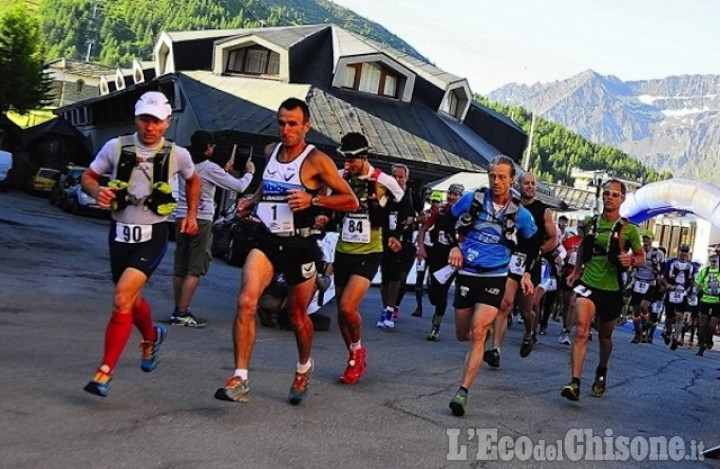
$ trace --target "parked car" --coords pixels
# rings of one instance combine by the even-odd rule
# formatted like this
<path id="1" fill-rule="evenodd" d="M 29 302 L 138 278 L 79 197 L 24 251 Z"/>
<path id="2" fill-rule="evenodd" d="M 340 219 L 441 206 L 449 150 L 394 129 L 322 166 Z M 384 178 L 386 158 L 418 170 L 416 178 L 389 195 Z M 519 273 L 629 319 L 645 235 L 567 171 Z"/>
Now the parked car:
<path id="1" fill-rule="evenodd" d="M 69 190 L 73 186 L 80 182 L 81 174 L 88 168 L 81 166 L 69 164 L 63 171 L 58 179 L 53 186 L 50 193 L 50 203 L 61 208 L 65 205 Z"/>
<path id="2" fill-rule="evenodd" d="M 32 178 L 29 187 L 30 192 L 37 195 L 49 195 L 55 183 L 60 177 L 61 171 L 54 169 L 42 167 L 38 171 Z"/>
<path id="3" fill-rule="evenodd" d="M 13 154 L 9 152 L 5 151 L 0 151 L 0 190 L 6 191 L 9 185 L 9 174 L 13 167 Z"/>
<path id="4" fill-rule="evenodd" d="M 67 196 L 64 200 L 62 208 L 66 211 L 75 214 L 88 214 L 109 217 L 110 213 L 109 209 L 100 207 L 95 199 L 83 191 L 79 181 L 67 190 Z M 110 179 L 110 175 L 102 175 L 99 180 L 100 186 L 107 186 Z"/>

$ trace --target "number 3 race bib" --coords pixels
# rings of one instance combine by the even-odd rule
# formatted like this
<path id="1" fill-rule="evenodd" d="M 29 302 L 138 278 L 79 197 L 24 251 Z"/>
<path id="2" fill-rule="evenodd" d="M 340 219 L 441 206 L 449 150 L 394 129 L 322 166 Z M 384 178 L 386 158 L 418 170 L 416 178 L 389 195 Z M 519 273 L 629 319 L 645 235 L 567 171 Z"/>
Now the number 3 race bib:
<path id="1" fill-rule="evenodd" d="M 134 225 L 117 222 L 116 225 L 116 230 L 115 241 L 122 243 L 140 243 L 150 241 L 152 238 L 152 225 Z"/>
<path id="2" fill-rule="evenodd" d="M 525 253 L 513 253 L 511 259 L 509 266 L 509 269 L 511 273 L 522 276 L 524 274 L 525 270 L 526 257 L 527 257 Z"/>

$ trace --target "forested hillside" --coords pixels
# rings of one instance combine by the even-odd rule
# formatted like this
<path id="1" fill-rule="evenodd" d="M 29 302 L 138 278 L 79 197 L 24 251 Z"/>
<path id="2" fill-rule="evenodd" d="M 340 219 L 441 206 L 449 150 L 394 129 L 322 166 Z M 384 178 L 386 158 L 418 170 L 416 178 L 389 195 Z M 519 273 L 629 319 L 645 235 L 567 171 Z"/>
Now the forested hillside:
<path id="1" fill-rule="evenodd" d="M 40 5 L 39 10 L 47 40 L 47 56 L 88 60 L 110 65 L 128 66 L 134 57 L 150 61 L 154 44 L 160 31 L 241 28 L 328 23 L 335 23 L 347 29 L 387 44 L 397 49 L 422 58 L 415 50 L 380 26 L 324 0 L 182 0 L 159 0 L 139 2 L 135 0 L 34 0 Z"/>
<path id="2" fill-rule="evenodd" d="M 571 179 L 570 174 L 573 167 L 585 170 L 613 170 L 618 177 L 646 182 L 652 182 L 673 177 L 669 172 L 658 173 L 621 150 L 608 146 L 594 143 L 561 125 L 536 116 L 532 139 L 530 169 L 544 181 L 570 183 Z M 510 107 L 476 96 L 477 101 L 505 115 L 510 116 L 529 134 L 531 129 L 532 115 L 522 107 Z"/>

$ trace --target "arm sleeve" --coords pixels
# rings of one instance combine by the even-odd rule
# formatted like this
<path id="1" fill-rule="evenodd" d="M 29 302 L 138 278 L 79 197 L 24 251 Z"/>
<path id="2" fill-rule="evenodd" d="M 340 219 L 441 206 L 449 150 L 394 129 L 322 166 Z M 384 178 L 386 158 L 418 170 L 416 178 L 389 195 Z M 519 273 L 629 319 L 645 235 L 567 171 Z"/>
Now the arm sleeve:
<path id="1" fill-rule="evenodd" d="M 378 182 L 386 187 L 390 192 L 393 196 L 396 201 L 402 200 L 405 191 L 401 188 L 395 179 L 391 176 L 385 173 L 381 173 L 378 177 Z"/>
<path id="2" fill-rule="evenodd" d="M 241 193 L 247 189 L 253 178 L 253 174 L 248 172 L 238 179 L 226 172 L 219 166 L 213 163 L 209 173 L 209 179 L 218 186 L 223 188 Z"/>

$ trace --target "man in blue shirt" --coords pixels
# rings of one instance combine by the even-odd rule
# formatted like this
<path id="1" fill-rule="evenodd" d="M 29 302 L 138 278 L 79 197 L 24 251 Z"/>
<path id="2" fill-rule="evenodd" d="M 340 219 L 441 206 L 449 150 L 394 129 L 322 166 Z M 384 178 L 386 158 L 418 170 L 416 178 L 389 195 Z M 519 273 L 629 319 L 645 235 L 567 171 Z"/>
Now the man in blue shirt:
<path id="1" fill-rule="evenodd" d="M 500 155 L 493 159 L 488 170 L 489 190 L 480 190 L 464 195 L 452 208 L 452 215 L 458 219 L 455 243 L 449 254 L 449 264 L 458 271 L 454 303 L 456 318 L 456 334 L 459 341 L 470 341 L 470 346 L 464 362 L 462 384 L 449 405 L 454 416 L 464 416 L 468 392 L 482 364 L 487 332 L 497 315 L 503 297 L 512 253 L 516 246 L 518 237 L 529 240 L 538 230 L 530 212 L 521 205 L 519 200 L 513 198 L 510 191 L 515 174 L 514 163 L 508 156 Z M 538 260 L 539 248 L 533 243 L 526 243 L 525 272 L 521 280 L 521 289 L 525 295 L 533 294 L 533 287 L 529 272 Z"/>

